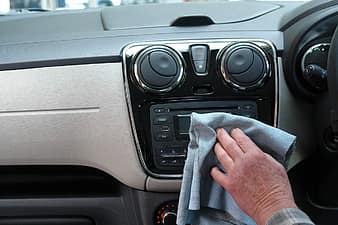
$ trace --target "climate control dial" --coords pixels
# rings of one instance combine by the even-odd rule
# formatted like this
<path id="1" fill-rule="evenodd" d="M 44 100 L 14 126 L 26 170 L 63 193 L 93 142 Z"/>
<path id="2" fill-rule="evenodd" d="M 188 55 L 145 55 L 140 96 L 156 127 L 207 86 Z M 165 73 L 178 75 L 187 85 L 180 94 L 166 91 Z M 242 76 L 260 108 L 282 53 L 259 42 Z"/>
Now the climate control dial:
<path id="1" fill-rule="evenodd" d="M 176 225 L 177 211 L 177 201 L 168 201 L 170 202 L 166 202 L 160 205 L 156 211 L 155 216 L 155 225 Z"/>

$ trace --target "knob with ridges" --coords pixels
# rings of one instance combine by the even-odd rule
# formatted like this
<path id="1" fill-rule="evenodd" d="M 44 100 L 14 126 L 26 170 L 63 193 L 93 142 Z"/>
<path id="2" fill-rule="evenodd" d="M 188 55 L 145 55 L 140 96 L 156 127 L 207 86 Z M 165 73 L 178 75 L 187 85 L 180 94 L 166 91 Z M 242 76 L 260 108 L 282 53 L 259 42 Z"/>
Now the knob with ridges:
<path id="1" fill-rule="evenodd" d="M 177 213 L 177 208 L 178 202 L 175 200 L 171 201 L 168 201 L 163 203 L 159 206 L 158 207 L 155 213 L 154 218 L 155 225 L 176 225 Z"/>
<path id="2" fill-rule="evenodd" d="M 171 211 L 167 211 L 163 213 L 162 220 L 162 224 L 165 225 L 176 225 L 176 220 L 177 216 L 176 212 Z"/>

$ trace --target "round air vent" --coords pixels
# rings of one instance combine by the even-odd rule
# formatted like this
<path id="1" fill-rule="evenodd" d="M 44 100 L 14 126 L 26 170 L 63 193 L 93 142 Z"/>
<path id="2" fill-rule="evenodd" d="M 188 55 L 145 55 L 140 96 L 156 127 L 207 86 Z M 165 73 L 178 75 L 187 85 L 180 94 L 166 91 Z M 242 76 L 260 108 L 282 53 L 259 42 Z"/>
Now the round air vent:
<path id="1" fill-rule="evenodd" d="M 241 90 L 254 89 L 259 87 L 263 85 L 266 78 L 270 76 L 270 65 L 266 55 L 264 51 L 259 47 L 253 44 L 249 43 L 235 43 L 221 50 L 217 57 L 218 61 L 218 70 L 224 78 L 227 83 L 233 87 Z"/>
<path id="2" fill-rule="evenodd" d="M 184 64 L 183 57 L 178 53 L 174 50 L 166 46 L 152 46 L 144 49 L 138 54 L 136 56 L 133 63 L 133 69 L 135 78 L 139 86 L 144 90 L 153 93 L 161 93 L 168 92 L 172 90 L 176 87 L 183 81 L 184 75 Z"/>

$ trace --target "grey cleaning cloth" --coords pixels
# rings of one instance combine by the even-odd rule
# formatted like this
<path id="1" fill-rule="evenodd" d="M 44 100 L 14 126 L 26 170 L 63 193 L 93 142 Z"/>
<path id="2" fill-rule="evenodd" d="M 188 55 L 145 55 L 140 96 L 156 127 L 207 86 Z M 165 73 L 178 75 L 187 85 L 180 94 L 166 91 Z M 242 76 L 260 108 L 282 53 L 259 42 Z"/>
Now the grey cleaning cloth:
<path id="1" fill-rule="evenodd" d="M 253 119 L 248 118 L 225 113 L 214 113 L 202 114 L 192 113 L 191 117 L 190 132 L 190 142 L 188 148 L 188 153 L 184 169 L 178 208 L 177 225 L 191 224 L 196 225 L 232 225 L 236 224 L 240 225 L 244 224 L 251 225 L 255 225 L 254 221 L 239 208 L 229 193 L 214 181 L 209 174 L 212 167 L 216 165 L 223 169 L 218 162 L 212 148 L 216 142 L 216 134 L 215 129 L 219 128 L 223 128 L 228 131 L 234 128 L 239 128 L 243 130 L 262 150 L 271 155 L 278 161 L 285 165 L 288 157 L 292 151 L 295 141 L 295 136 L 289 134 L 279 129 L 270 126 Z"/>

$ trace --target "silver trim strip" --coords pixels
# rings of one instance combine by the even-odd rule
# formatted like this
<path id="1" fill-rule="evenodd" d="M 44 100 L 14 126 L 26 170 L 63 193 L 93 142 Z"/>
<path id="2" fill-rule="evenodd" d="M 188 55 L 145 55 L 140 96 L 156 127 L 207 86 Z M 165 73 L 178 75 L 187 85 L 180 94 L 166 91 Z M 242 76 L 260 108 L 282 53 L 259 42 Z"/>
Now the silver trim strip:
<path id="1" fill-rule="evenodd" d="M 142 166 L 147 174 L 153 177 L 158 178 L 167 178 L 171 179 L 176 178 L 182 178 L 182 174 L 160 174 L 152 172 L 147 166 L 143 157 L 142 152 L 139 141 L 137 135 L 132 109 L 129 87 L 128 80 L 127 67 L 126 63 L 127 57 L 131 57 L 144 48 L 150 45 L 166 45 L 171 47 L 175 49 L 180 52 L 186 52 L 189 50 L 189 46 L 195 44 L 202 44 L 209 45 L 210 50 L 217 50 L 222 49 L 228 45 L 232 43 L 241 42 L 253 42 L 259 46 L 260 46 L 260 43 L 266 44 L 270 46 L 273 52 L 273 60 L 275 71 L 276 92 L 275 95 L 275 112 L 274 125 L 277 126 L 278 108 L 278 73 L 277 54 L 276 49 L 273 43 L 267 40 L 261 39 L 203 39 L 199 40 L 191 40 L 169 41 L 147 42 L 142 42 L 138 43 L 130 44 L 124 47 L 122 51 L 124 82 L 126 100 L 130 119 L 132 132 L 134 137 L 134 140 L 139 158 Z"/>
<path id="2" fill-rule="evenodd" d="M 96 113 L 100 111 L 100 107 L 88 107 L 84 108 L 74 108 L 54 109 L 43 109 L 29 110 L 25 110 L 5 111 L 0 111 L 0 117 L 17 116 L 28 116 L 47 115 L 65 114 L 69 114 L 88 113 Z"/>
<path id="3" fill-rule="evenodd" d="M 277 54 L 274 58 L 273 62 L 275 66 L 274 69 L 275 67 L 275 99 L 274 116 L 274 122 L 273 124 L 277 129 L 278 125 L 278 119 L 279 113 L 278 115 L 279 107 L 279 74 L 280 76 L 278 66 L 279 66 L 278 61 Z M 274 50 L 275 52 L 275 49 Z"/>

